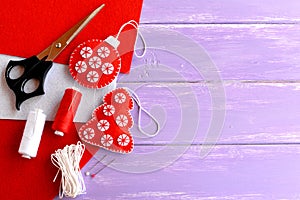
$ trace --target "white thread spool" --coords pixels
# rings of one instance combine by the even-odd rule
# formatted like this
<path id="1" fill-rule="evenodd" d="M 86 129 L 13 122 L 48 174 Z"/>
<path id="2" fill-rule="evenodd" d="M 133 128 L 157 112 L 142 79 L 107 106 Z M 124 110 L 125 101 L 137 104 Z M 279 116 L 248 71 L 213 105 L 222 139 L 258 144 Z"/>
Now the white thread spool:
<path id="1" fill-rule="evenodd" d="M 44 125 L 46 120 L 46 116 L 41 109 L 36 109 L 33 111 L 29 112 L 25 127 L 20 145 L 18 151 L 24 158 L 31 159 L 31 157 L 36 157 L 40 142 L 43 131 Z"/>

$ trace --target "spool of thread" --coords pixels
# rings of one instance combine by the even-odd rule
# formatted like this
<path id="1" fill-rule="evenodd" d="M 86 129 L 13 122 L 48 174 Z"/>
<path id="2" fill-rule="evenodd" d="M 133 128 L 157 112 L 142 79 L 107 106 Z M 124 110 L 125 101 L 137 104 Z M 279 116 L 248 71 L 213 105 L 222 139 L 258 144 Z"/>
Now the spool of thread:
<path id="1" fill-rule="evenodd" d="M 44 127 L 46 119 L 46 116 L 41 109 L 35 109 L 34 111 L 30 111 L 28 116 L 23 134 L 21 142 L 19 148 L 18 152 L 25 158 L 30 159 L 33 157 L 36 157 Z"/>
<path id="2" fill-rule="evenodd" d="M 62 136 L 66 133 L 70 132 L 70 130 L 72 127 L 74 118 L 76 114 L 82 95 L 78 88 L 67 88 L 61 101 L 53 123 L 51 128 L 56 132 L 53 132 L 57 135 Z"/>

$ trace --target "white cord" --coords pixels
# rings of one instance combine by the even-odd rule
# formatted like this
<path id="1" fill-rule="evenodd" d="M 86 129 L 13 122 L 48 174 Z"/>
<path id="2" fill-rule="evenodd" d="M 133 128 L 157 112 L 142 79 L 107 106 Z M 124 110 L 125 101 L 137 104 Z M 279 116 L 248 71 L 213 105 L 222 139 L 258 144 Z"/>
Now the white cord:
<path id="1" fill-rule="evenodd" d="M 142 107 L 141 102 L 138 96 L 134 91 L 129 88 L 125 88 L 131 93 L 131 95 L 133 99 L 136 103 L 138 107 L 138 128 L 140 132 L 149 137 L 154 137 L 159 133 L 160 129 L 160 125 L 157 119 L 150 113 L 144 108 Z M 150 134 L 144 131 L 141 126 L 141 113 L 142 111 L 146 114 L 153 120 L 156 125 L 156 131 L 152 134 Z"/>
<path id="2" fill-rule="evenodd" d="M 67 197 L 71 197 L 75 198 L 77 195 L 86 193 L 86 189 L 83 178 L 81 173 L 79 164 L 82 157 L 86 146 L 79 141 L 76 145 L 73 144 L 69 146 L 68 145 L 61 149 L 56 150 L 55 153 L 51 154 L 51 163 L 59 169 L 53 181 L 54 183 L 60 170 L 62 175 L 61 180 L 59 191 L 59 198 L 63 198 L 64 194 Z"/>
<path id="3" fill-rule="evenodd" d="M 137 22 L 135 20 L 131 20 L 123 24 L 119 30 L 119 32 L 117 34 L 116 39 L 118 39 L 122 31 L 127 25 L 131 25 L 132 26 L 137 30 L 138 34 L 140 37 L 142 41 L 144 47 L 143 52 L 141 55 L 138 55 L 135 50 L 134 52 L 135 56 L 139 58 L 141 58 L 145 56 L 147 47 L 145 40 L 143 36 L 139 30 L 139 26 Z M 137 42 L 137 39 L 136 40 Z"/>

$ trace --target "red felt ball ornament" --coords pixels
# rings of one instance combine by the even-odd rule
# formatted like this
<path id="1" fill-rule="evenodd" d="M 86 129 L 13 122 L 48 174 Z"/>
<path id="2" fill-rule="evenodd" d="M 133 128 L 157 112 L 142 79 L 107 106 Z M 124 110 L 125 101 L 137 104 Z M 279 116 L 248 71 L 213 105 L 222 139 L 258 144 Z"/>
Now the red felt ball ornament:
<path id="1" fill-rule="evenodd" d="M 80 44 L 72 53 L 70 57 L 69 66 L 69 70 L 72 76 L 77 82 L 83 86 L 90 88 L 101 88 L 106 86 L 110 84 L 116 77 L 119 74 L 121 66 L 121 59 L 119 54 L 117 50 L 117 46 L 119 45 L 119 41 L 115 38 L 111 36 L 104 41 L 96 39 L 89 40 Z"/>
<path id="2" fill-rule="evenodd" d="M 87 41 L 80 44 L 72 53 L 70 57 L 69 64 L 69 70 L 72 76 L 77 82 L 83 86 L 90 88 L 100 88 L 104 87 L 108 85 L 115 80 L 121 69 L 121 60 L 120 55 L 117 49 L 121 42 L 118 39 L 122 31 L 125 27 L 129 25 L 133 26 L 138 31 L 138 24 L 135 20 L 130 20 L 122 25 L 117 34 L 116 37 L 110 35 L 106 40 L 92 39 Z M 146 52 L 146 44 L 144 39 L 140 33 L 139 34 L 145 47 L 142 55 L 137 55 L 135 51 L 136 56 L 140 58 L 144 56 Z"/>

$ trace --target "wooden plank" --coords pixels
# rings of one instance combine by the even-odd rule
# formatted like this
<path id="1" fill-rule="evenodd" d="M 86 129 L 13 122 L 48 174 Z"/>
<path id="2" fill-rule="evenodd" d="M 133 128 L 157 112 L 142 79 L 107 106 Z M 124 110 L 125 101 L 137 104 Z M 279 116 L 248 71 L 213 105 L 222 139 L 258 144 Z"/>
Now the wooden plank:
<path id="1" fill-rule="evenodd" d="M 222 95 L 221 88 L 217 88 L 215 84 L 200 83 L 120 83 L 119 87 L 128 87 L 134 90 L 140 98 L 143 106 L 148 110 L 157 118 L 161 125 L 161 131 L 156 137 L 148 138 L 142 135 L 137 128 L 137 107 L 133 112 L 135 124 L 131 131 L 137 144 L 188 144 L 192 143 L 197 144 L 205 142 L 213 142 L 216 140 L 220 143 L 224 144 L 273 143 L 300 143 L 300 122 L 299 124 L 300 114 L 299 103 L 300 95 L 299 91 L 300 83 L 256 83 L 224 82 L 225 97 Z M 142 115 L 142 126 L 148 131 L 154 133 L 156 125 L 145 115 Z M 215 132 L 217 127 L 221 127 L 221 132 Z M 215 137 L 219 138 L 214 140 Z"/>
<path id="2" fill-rule="evenodd" d="M 210 1 L 204 0 L 187 0 L 183 2 L 178 0 L 170 2 L 163 0 L 144 0 L 141 21 L 143 23 L 246 23 L 281 23 L 298 22 L 300 19 L 300 15 L 299 11 L 300 7 L 300 2 L 296 0 L 285 1 L 283 0 L 263 0 L 265 1 L 255 0 L 250 1 L 242 0 L 225 0 L 227 1 L 217 0 Z"/>
<path id="3" fill-rule="evenodd" d="M 107 167 L 94 178 L 85 177 L 87 189 L 87 194 L 79 197 L 78 199 L 93 200 L 100 199 L 257 199 L 299 199 L 300 195 L 299 189 L 300 185 L 298 174 L 300 173 L 300 145 L 258 146 L 253 145 L 237 146 L 216 146 L 212 152 L 203 159 L 199 158 L 199 146 L 193 146 L 184 154 L 179 158 L 176 154 L 162 155 L 161 160 L 148 160 L 147 165 L 157 166 L 165 164 L 167 159 L 174 156 L 178 158 L 176 162 L 168 163 L 169 166 L 150 173 L 127 173 L 123 170 L 127 165 L 133 168 L 141 168 L 145 165 L 137 160 L 129 162 L 125 155 L 114 161 L 111 165 L 112 168 Z M 136 147 L 137 149 L 146 156 L 157 149 L 151 146 Z M 82 172 L 85 173 L 95 164 L 96 160 L 89 162 Z M 104 159 L 103 163 L 107 163 L 112 158 L 108 157 Z M 99 164 L 94 170 L 101 168 L 103 164 Z M 119 169 L 115 167 L 119 165 Z M 106 152 L 101 152 L 101 155 Z"/>
<path id="4" fill-rule="evenodd" d="M 131 74 L 125 76 L 127 81 L 140 82 L 157 81 L 155 82 L 197 81 L 201 81 L 209 79 L 205 75 L 219 74 L 223 80 L 285 80 L 292 81 L 299 80 L 300 74 L 300 57 L 298 52 L 300 52 L 300 26 L 296 25 L 265 25 L 226 24 L 224 25 L 151 25 L 143 26 L 141 30 L 146 40 L 148 48 L 146 56 L 141 59 L 134 58 L 133 61 Z M 216 66 L 211 66 L 213 62 Z"/>

